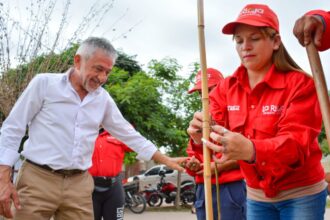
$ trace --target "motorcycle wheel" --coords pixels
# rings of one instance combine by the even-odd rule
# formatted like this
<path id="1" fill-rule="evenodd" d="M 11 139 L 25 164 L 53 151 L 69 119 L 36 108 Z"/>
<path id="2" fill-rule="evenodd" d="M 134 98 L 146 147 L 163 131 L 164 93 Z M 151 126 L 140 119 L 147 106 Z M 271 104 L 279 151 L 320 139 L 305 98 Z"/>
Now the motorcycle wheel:
<path id="1" fill-rule="evenodd" d="M 183 204 L 192 205 L 193 205 L 193 204 L 195 200 L 195 193 L 192 191 L 186 191 L 184 192 L 183 192 L 181 196 L 181 200 Z"/>
<path id="2" fill-rule="evenodd" d="M 150 207 L 159 207 L 161 206 L 163 202 L 163 198 L 158 194 L 156 193 L 152 193 L 154 194 L 151 194 L 147 202 Z"/>
<path id="3" fill-rule="evenodd" d="M 132 195 L 132 201 L 129 205 L 128 208 L 134 213 L 139 214 L 144 212 L 146 208 L 146 202 L 143 196 L 139 194 L 136 194 Z"/>

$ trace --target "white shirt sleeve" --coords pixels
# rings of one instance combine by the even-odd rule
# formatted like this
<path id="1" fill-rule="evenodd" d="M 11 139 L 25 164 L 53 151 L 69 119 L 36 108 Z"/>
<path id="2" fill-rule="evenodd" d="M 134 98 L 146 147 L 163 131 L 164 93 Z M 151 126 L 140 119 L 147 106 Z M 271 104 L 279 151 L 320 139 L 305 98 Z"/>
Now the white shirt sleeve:
<path id="1" fill-rule="evenodd" d="M 105 117 L 102 124 L 107 131 L 116 138 L 120 140 L 137 153 L 138 153 L 137 158 L 144 160 L 151 160 L 152 157 L 157 150 L 156 146 L 152 142 L 148 140 L 139 133 L 133 127 L 122 115 L 114 101 L 110 96 L 109 102 L 106 108 Z"/>
<path id="2" fill-rule="evenodd" d="M 41 75 L 36 75 L 31 81 L 28 86 L 21 95 L 13 107 L 10 113 L 4 122 L 1 129 L 0 142 L 0 164 L 5 165 L 13 166 L 19 157 L 18 151 L 22 138 L 25 134 L 27 125 L 33 120 L 34 116 L 39 112 L 42 107 L 44 93 L 47 84 Z"/>

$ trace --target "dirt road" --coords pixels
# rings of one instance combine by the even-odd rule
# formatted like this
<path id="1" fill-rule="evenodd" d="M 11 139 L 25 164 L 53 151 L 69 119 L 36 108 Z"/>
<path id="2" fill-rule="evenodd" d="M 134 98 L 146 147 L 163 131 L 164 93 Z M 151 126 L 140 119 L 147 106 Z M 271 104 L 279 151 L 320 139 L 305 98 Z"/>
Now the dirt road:
<path id="1" fill-rule="evenodd" d="M 156 212 L 152 211 L 147 211 L 141 214 L 135 214 L 131 212 L 128 210 L 126 210 L 124 219 L 127 220 L 193 220 L 197 219 L 196 215 L 192 214 L 188 211 L 170 211 L 166 212 L 160 211 Z M 330 209 L 328 208 L 327 207 L 324 219 L 325 220 L 330 220 Z"/>

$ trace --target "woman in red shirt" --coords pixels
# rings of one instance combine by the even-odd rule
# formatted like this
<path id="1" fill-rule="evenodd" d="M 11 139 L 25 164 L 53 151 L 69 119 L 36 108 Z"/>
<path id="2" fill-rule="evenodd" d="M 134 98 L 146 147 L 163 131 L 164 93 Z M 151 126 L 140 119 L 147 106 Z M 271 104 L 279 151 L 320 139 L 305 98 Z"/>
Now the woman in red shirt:
<path id="1" fill-rule="evenodd" d="M 250 4 L 243 8 L 236 21 L 228 23 L 221 31 L 225 34 L 232 34 L 236 45 L 236 49 L 241 61 L 241 65 L 232 76 L 228 77 L 214 89 L 210 95 L 210 108 L 212 117 L 218 125 L 213 126 L 210 135 L 210 140 L 203 140 L 210 149 L 222 153 L 222 157 L 216 161 L 222 163 L 228 160 L 238 160 L 247 184 L 247 219 L 251 220 L 278 219 L 286 219 L 322 220 L 325 212 L 326 196 L 326 184 L 324 180 L 324 171 L 320 161 L 322 156 L 317 139 L 320 132 L 322 119 L 313 80 L 295 63 L 286 50 L 279 34 L 279 23 L 276 15 L 268 6 L 259 4 Z M 202 126 L 202 115 L 196 112 L 188 130 L 191 137 L 197 143 L 201 143 L 201 137 L 197 130 Z"/>
<path id="2" fill-rule="evenodd" d="M 126 152 L 131 152 L 131 149 L 102 129 L 96 140 L 92 160 L 93 164 L 89 171 L 93 177 L 95 186 L 92 197 L 93 198 L 94 220 L 100 220 L 110 220 L 123 219 L 125 199 L 124 191 L 120 174 L 122 169 L 123 160 Z"/>

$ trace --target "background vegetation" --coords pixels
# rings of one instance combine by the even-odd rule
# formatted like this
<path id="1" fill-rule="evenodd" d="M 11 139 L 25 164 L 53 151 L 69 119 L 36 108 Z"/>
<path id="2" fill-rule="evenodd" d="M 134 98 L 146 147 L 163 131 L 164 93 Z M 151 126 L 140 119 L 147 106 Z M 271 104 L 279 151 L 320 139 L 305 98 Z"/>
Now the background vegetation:
<path id="1" fill-rule="evenodd" d="M 64 33 L 68 28 L 73 29 L 69 25 L 70 0 L 60 7 L 62 17 L 57 18 L 58 25 L 55 27 L 51 24 L 56 6 L 56 0 L 31 0 L 25 9 L 30 17 L 24 18 L 27 22 L 15 20 L 11 15 L 10 10 L 16 10 L 5 7 L 0 1 L 0 125 L 9 113 L 12 107 L 33 76 L 38 73 L 47 72 L 65 72 L 73 63 L 73 56 L 81 40 L 79 36 L 88 30 L 92 33 L 105 16 L 111 9 L 114 1 L 95 1 L 90 10 L 82 19 L 80 24 L 72 31 L 70 38 L 64 38 Z M 189 78 L 185 79 L 180 76 L 181 67 L 174 58 L 167 57 L 161 60 L 151 60 L 145 69 L 135 60 L 135 56 L 129 55 L 120 50 L 118 60 L 113 71 L 104 87 L 112 96 L 126 119 L 142 134 L 154 142 L 157 146 L 162 147 L 172 156 L 181 156 L 185 154 L 188 138 L 186 132 L 192 113 L 201 108 L 200 100 L 197 94 L 188 95 L 187 90 L 191 86 L 198 68 L 198 64 L 192 64 L 192 70 Z M 319 140 L 324 155 L 330 154 L 323 127 Z M 133 163 L 136 154 L 132 153 L 124 159 L 126 163 Z M 118 35 L 124 37 L 126 33 Z"/>

